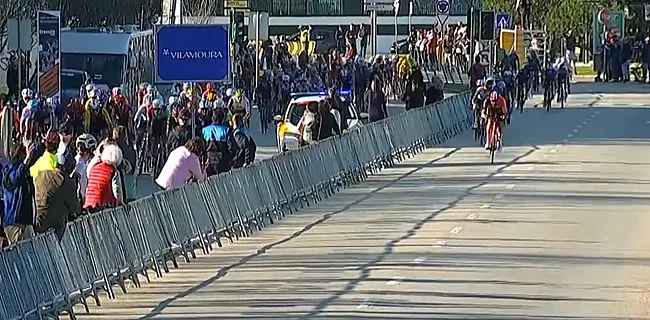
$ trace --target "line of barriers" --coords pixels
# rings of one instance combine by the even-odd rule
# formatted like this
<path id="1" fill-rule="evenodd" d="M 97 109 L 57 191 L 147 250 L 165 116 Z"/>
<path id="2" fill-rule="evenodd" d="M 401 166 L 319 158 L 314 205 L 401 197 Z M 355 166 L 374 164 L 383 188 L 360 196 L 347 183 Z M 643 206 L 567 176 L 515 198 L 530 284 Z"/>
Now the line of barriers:
<path id="1" fill-rule="evenodd" d="M 99 292 L 105 292 L 109 298 L 115 298 L 115 288 L 126 293 L 128 283 L 139 288 L 142 280 L 149 281 L 151 276 L 162 277 L 169 269 L 169 264 L 177 267 L 179 258 L 189 262 L 196 257 L 197 250 L 209 253 L 215 245 L 222 246 L 222 241 L 234 241 L 282 218 L 286 215 L 330 196 L 341 188 L 358 183 L 374 173 L 454 136 L 470 125 L 469 93 L 464 93 L 423 108 L 413 110 L 369 125 L 345 135 L 328 139 L 308 147 L 283 153 L 250 166 L 232 171 L 176 190 L 162 191 L 135 201 L 129 211 L 119 208 L 107 210 L 70 222 L 61 241 L 51 232 L 6 248 L 0 252 L 0 319 L 57 319 L 64 311 L 75 320 L 74 305 L 82 304 L 89 313 L 88 300 L 93 300 L 100 306 Z"/>

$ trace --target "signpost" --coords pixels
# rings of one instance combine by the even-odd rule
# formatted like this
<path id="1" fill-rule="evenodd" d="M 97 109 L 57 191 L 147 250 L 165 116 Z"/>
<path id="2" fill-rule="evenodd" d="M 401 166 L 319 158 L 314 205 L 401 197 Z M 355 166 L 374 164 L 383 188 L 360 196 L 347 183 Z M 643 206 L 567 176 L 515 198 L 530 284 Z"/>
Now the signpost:
<path id="1" fill-rule="evenodd" d="M 23 58 L 24 52 L 32 50 L 32 19 L 7 19 L 7 25 L 8 36 L 7 43 L 7 52 L 16 51 L 17 53 L 19 70 L 18 75 L 18 93 L 23 89 Z M 29 74 L 29 69 L 26 73 Z"/>
<path id="2" fill-rule="evenodd" d="M 394 5 L 394 24 L 395 34 L 394 41 L 396 45 L 396 49 L 397 48 L 398 34 L 398 14 L 400 6 L 400 0 L 394 0 L 393 7 Z"/>
<path id="3" fill-rule="evenodd" d="M 229 25 L 158 25 L 156 29 L 155 41 L 156 45 L 156 73 L 158 80 L 165 82 L 221 82 L 230 81 L 231 61 L 229 46 L 230 42 Z"/>
<path id="4" fill-rule="evenodd" d="M 503 29 L 510 29 L 512 26 L 512 17 L 510 14 L 501 12 L 496 14 L 495 15 L 495 23 L 498 28 Z"/>
<path id="5" fill-rule="evenodd" d="M 451 9 L 451 5 L 449 1 L 450 0 L 438 0 L 436 6 L 437 15 L 436 16 L 441 26 L 441 30 L 446 29 L 445 26 L 448 20 L 450 13 Z"/>
<path id="6" fill-rule="evenodd" d="M 269 14 L 265 12 L 251 12 L 249 19 L 248 40 L 254 40 L 256 44 L 256 54 L 257 58 L 255 64 L 255 90 L 257 90 L 259 82 L 260 76 L 260 61 L 261 57 L 260 53 L 261 49 L 261 41 L 265 41 L 269 39 L 268 31 L 269 29 Z"/>
<path id="7" fill-rule="evenodd" d="M 371 28 L 371 41 L 372 39 L 371 48 L 371 53 L 374 57 L 377 53 L 377 12 L 387 12 L 393 10 L 395 6 L 393 0 L 364 0 L 364 7 L 366 11 L 370 12 Z M 399 1 L 397 0 L 396 1 L 399 6 Z"/>
<path id="8" fill-rule="evenodd" d="M 38 45 L 38 92 L 48 98 L 59 98 L 61 91 L 61 67 L 60 63 L 61 59 L 60 48 L 60 31 L 61 23 L 59 11 L 40 11 L 37 13 Z"/>

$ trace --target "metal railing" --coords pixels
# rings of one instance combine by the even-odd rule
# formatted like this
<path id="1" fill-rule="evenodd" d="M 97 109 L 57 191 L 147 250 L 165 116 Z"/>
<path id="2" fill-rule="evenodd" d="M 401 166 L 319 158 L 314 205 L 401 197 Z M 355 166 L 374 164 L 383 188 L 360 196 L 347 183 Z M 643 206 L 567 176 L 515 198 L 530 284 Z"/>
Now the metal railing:
<path id="1" fill-rule="evenodd" d="M 115 297 L 114 288 L 126 292 L 128 280 L 137 287 L 154 275 L 161 278 L 169 269 L 169 263 L 178 268 L 177 259 L 195 259 L 197 248 L 206 254 L 225 241 L 231 242 L 302 208 L 329 196 L 341 189 L 366 179 L 368 175 L 388 167 L 430 146 L 438 144 L 459 133 L 470 125 L 469 93 L 464 93 L 423 108 L 412 110 L 338 137 L 328 139 L 311 146 L 277 155 L 248 167 L 235 170 L 177 190 L 162 191 L 134 202 L 128 212 L 123 208 L 105 210 L 70 222 L 61 241 L 51 232 L 3 249 L 0 256 L 0 320 L 57 318 L 64 310 L 74 319 L 73 305 L 83 304 L 88 312 L 87 297 L 100 304 L 98 292 L 105 291 L 110 299 Z"/>

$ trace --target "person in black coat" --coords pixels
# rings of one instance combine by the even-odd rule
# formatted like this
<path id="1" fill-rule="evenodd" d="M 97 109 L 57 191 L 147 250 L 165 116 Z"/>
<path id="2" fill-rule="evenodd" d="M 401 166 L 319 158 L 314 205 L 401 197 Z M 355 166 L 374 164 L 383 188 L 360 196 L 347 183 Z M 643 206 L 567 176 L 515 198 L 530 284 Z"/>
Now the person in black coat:
<path id="1" fill-rule="evenodd" d="M 318 135 L 316 139 L 318 141 L 326 139 L 334 135 L 340 135 L 341 133 L 339 126 L 334 116 L 330 111 L 331 107 L 330 104 L 324 101 L 320 101 L 316 120 L 314 125 L 317 129 Z"/>

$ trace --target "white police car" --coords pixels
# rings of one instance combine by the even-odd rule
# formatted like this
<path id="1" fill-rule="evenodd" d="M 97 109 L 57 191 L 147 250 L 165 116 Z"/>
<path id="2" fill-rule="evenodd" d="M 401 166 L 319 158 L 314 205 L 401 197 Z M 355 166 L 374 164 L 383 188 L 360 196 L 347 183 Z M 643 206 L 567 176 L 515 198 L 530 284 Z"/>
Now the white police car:
<path id="1" fill-rule="evenodd" d="M 277 123 L 277 141 L 278 151 L 282 152 L 289 150 L 300 148 L 299 138 L 300 134 L 297 125 L 303 115 L 308 104 L 312 102 L 319 102 L 327 98 L 327 93 L 324 91 L 318 92 L 297 93 L 291 94 L 291 99 L 283 115 L 277 115 L 273 118 Z M 351 92 L 348 90 L 340 90 L 339 97 L 348 108 L 349 118 L 346 119 L 348 126 L 348 130 L 355 130 L 363 126 L 362 119 L 368 118 L 366 113 L 358 113 L 354 105 L 351 100 Z"/>

